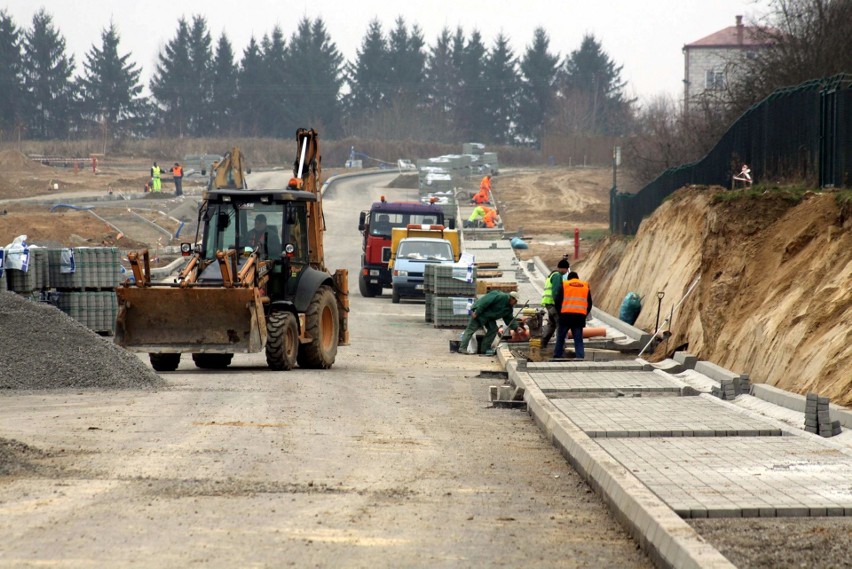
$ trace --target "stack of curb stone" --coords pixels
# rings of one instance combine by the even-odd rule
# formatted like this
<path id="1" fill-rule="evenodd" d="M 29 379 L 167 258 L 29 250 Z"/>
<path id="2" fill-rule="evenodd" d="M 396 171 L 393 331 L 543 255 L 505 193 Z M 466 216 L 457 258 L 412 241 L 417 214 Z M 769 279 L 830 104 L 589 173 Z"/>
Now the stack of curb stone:
<path id="1" fill-rule="evenodd" d="M 841 433 L 841 426 L 839 420 L 831 421 L 830 416 L 830 401 L 828 397 L 821 397 L 814 393 L 808 393 L 806 397 L 805 424 L 805 430 L 811 433 L 818 434 L 825 438 L 833 437 Z"/>

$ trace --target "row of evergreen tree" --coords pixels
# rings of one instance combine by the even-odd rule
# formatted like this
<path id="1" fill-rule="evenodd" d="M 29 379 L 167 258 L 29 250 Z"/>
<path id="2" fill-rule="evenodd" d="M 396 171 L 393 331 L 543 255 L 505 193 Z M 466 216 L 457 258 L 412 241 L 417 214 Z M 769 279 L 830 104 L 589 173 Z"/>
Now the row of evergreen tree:
<path id="1" fill-rule="evenodd" d="M 145 96 L 139 67 L 128 53 L 121 53 L 119 32 L 113 24 L 103 30 L 99 41 L 86 53 L 81 74 L 75 76 L 75 57 L 66 53 L 66 42 L 50 15 L 41 8 L 28 29 L 21 29 L 5 11 L 0 11 L 0 135 L 38 139 L 144 136 L 291 136 L 297 126 L 315 126 L 327 136 L 350 136 L 451 141 L 476 140 L 492 143 L 536 143 L 545 132 L 622 133 L 630 123 L 633 102 L 626 98 L 619 68 L 592 35 L 585 36 L 580 47 L 563 59 L 551 52 L 548 34 L 540 27 L 521 57 L 516 56 L 502 33 L 487 47 L 478 31 L 444 29 L 430 46 L 418 25 L 408 25 L 401 16 L 387 33 L 376 19 L 371 22 L 352 62 L 345 62 L 321 18 L 303 18 L 288 39 L 278 25 L 258 41 L 253 36 L 239 58 L 224 32 L 214 44 L 204 16 L 180 19 L 174 36 L 161 51 L 149 84 L 150 96 Z"/>

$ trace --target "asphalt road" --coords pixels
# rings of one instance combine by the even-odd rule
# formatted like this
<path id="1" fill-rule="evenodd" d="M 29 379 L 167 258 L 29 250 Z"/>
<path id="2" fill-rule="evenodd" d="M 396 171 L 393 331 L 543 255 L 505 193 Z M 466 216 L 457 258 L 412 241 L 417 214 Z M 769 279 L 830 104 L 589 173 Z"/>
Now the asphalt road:
<path id="1" fill-rule="evenodd" d="M 487 388 L 495 380 L 476 377 L 481 369 L 499 369 L 493 359 L 449 354 L 446 346 L 455 333 L 431 328 L 422 321 L 423 303 L 392 304 L 389 298 L 362 299 L 356 291 L 361 239 L 357 229 L 358 212 L 382 194 L 399 199 L 414 197 L 405 191 L 382 188 L 393 176 L 355 178 L 335 185 L 325 198 L 327 267 L 350 269 L 352 345 L 341 349 L 331 371 L 267 371 L 263 355 L 236 356 L 233 368 L 220 372 L 201 372 L 186 357 L 178 371 L 164 375 L 171 388 L 154 393 L 117 391 L 7 393 L 0 395 L 0 437 L 16 439 L 49 453 L 38 473 L 0 481 L 0 566 L 138 567 L 309 567 L 649 567 L 649 561 L 609 514 L 608 510 L 541 434 L 524 411 L 491 408 Z"/>

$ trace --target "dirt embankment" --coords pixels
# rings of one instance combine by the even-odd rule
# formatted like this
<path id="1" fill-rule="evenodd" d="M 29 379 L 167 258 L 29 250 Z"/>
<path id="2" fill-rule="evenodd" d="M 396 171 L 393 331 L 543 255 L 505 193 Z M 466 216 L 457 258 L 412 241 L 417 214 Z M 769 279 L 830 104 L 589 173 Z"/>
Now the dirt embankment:
<path id="1" fill-rule="evenodd" d="M 833 194 L 811 194 L 798 204 L 773 193 L 714 203 L 713 196 L 724 190 L 682 190 L 644 221 L 634 240 L 611 238 L 579 266 L 582 274 L 590 279 L 597 304 L 615 315 L 626 292 L 635 291 L 645 298 L 637 326 L 651 331 L 655 324 L 658 290 L 666 293 L 662 305 L 662 321 L 697 278 L 701 278 L 695 290 L 675 314 L 669 349 L 688 344 L 688 351 L 732 370 L 751 374 L 753 381 L 764 382 L 800 393 L 816 391 L 841 404 L 852 404 L 852 260 L 852 212 L 840 210 Z"/>

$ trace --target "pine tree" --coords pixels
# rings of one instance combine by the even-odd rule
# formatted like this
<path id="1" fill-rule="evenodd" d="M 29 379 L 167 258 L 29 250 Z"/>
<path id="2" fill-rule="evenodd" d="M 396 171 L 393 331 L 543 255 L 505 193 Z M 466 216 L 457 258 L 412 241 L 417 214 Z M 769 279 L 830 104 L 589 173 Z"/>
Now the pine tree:
<path id="1" fill-rule="evenodd" d="M 205 136 L 211 133 L 213 129 L 212 104 L 212 93 L 213 79 L 212 66 L 213 58 L 211 37 L 207 27 L 206 19 L 200 15 L 194 15 L 190 29 L 188 49 L 189 61 L 190 66 L 187 72 L 195 88 L 188 92 L 188 105 L 189 133 L 194 136 Z"/>
<path id="2" fill-rule="evenodd" d="M 423 95 L 422 85 L 425 73 L 426 54 L 424 50 L 425 42 L 421 31 L 416 23 L 409 32 L 404 19 L 400 15 L 395 22 L 395 27 L 390 33 L 388 43 L 388 84 L 387 95 L 391 98 L 398 98 L 406 104 L 411 105 L 426 101 Z"/>
<path id="3" fill-rule="evenodd" d="M 54 27 L 51 16 L 42 8 L 33 16 L 32 29 L 25 31 L 23 45 L 23 82 L 25 94 L 25 116 L 31 137 L 42 139 L 61 138 L 68 135 L 72 116 L 70 116 L 74 93 L 71 78 L 74 67 L 74 56 L 66 56 L 65 51 L 66 41 Z"/>
<path id="4" fill-rule="evenodd" d="M 292 134 L 290 126 L 293 120 L 292 111 L 290 105 L 293 86 L 287 74 L 287 45 L 281 26 L 275 25 L 270 35 L 264 35 L 261 44 L 265 73 L 265 77 L 261 78 L 260 91 L 260 107 L 263 112 L 263 121 L 261 131 L 264 136 L 288 137 Z"/>
<path id="5" fill-rule="evenodd" d="M 347 98 L 347 106 L 350 117 L 357 119 L 368 115 L 378 110 L 386 103 L 388 83 L 388 47 L 381 25 L 378 20 L 374 19 L 370 23 L 366 34 L 362 40 L 361 46 L 356 53 L 356 60 L 349 65 L 347 72 L 347 81 L 349 85 L 349 94 Z"/>
<path id="6" fill-rule="evenodd" d="M 449 29 L 445 27 L 437 38 L 429 53 L 426 69 L 426 87 L 424 91 L 427 97 L 429 110 L 432 117 L 439 122 L 439 129 L 443 132 L 445 137 L 454 139 L 453 124 L 452 118 L 456 103 L 455 93 L 458 87 L 459 79 L 459 71 L 453 61 L 452 38 Z"/>
<path id="7" fill-rule="evenodd" d="M 10 15 L 4 10 L 0 10 L 0 130 L 3 134 L 16 128 L 21 117 L 22 110 L 21 108 L 23 87 L 22 80 L 21 51 L 21 34 Z"/>
<path id="8" fill-rule="evenodd" d="M 586 105 L 588 118 L 586 129 L 591 132 L 609 134 L 622 134 L 628 126 L 633 101 L 625 98 L 624 91 L 625 83 L 621 78 L 622 66 L 617 66 L 603 49 L 601 43 L 592 35 L 586 35 L 583 39 L 580 48 L 572 52 L 565 62 L 561 77 L 563 99 L 569 101 L 573 100 Z"/>
<path id="9" fill-rule="evenodd" d="M 507 144 L 512 142 L 517 112 L 520 83 L 517 66 L 517 61 L 508 43 L 508 38 L 501 32 L 497 37 L 486 61 L 484 72 L 486 87 L 483 105 L 489 120 L 486 132 L 488 141 L 495 143 Z"/>
<path id="10" fill-rule="evenodd" d="M 195 97 L 192 91 L 198 88 L 192 83 L 191 63 L 189 51 L 190 35 L 189 25 L 184 17 L 178 21 L 178 27 L 175 37 L 169 41 L 159 55 L 159 64 L 155 74 L 150 81 L 150 89 L 159 106 L 156 122 L 162 123 L 165 132 L 172 136 L 182 136 L 192 133 L 189 128 L 190 106 Z"/>
<path id="11" fill-rule="evenodd" d="M 489 124 L 489 117 L 483 102 L 486 96 L 487 86 L 485 78 L 485 62 L 487 50 L 482 41 L 481 33 L 475 29 L 466 44 L 461 55 L 460 77 L 461 91 L 457 109 L 457 119 L 463 136 L 468 140 L 485 140 L 490 129 Z"/>
<path id="12" fill-rule="evenodd" d="M 237 104 L 237 116 L 240 133 L 245 136 L 261 136 L 264 123 L 263 110 L 263 91 L 266 78 L 265 64 L 260 46 L 253 35 L 244 51 L 238 73 Z"/>
<path id="13" fill-rule="evenodd" d="M 130 54 L 120 55 L 118 49 L 120 37 L 113 23 L 102 31 L 100 48 L 94 45 L 86 55 L 84 66 L 84 74 L 79 81 L 81 98 L 80 109 L 83 117 L 90 125 L 98 124 L 105 129 L 105 136 L 120 137 L 137 131 L 144 120 L 145 103 L 141 95 L 140 70 L 135 63 L 130 62 Z"/>
<path id="14" fill-rule="evenodd" d="M 237 117 L 238 77 L 239 71 L 235 65 L 233 48 L 224 31 L 218 40 L 212 65 L 211 119 L 212 123 L 212 129 L 215 134 L 228 134 L 235 131 Z"/>
<path id="15" fill-rule="evenodd" d="M 303 18 L 299 23 L 297 30 L 292 36 L 287 54 L 287 71 L 291 86 L 290 128 L 293 133 L 297 127 L 316 128 L 327 136 L 333 136 L 339 133 L 341 121 L 340 98 L 340 90 L 343 83 L 343 58 L 332 41 L 321 18 L 314 20 Z"/>
<path id="16" fill-rule="evenodd" d="M 518 130 L 521 135 L 539 143 L 546 117 L 552 108 L 555 85 L 558 71 L 559 56 L 549 53 L 549 38 L 545 30 L 539 27 L 535 30 L 532 44 L 528 46 L 520 63 L 522 79 L 518 112 Z"/>

